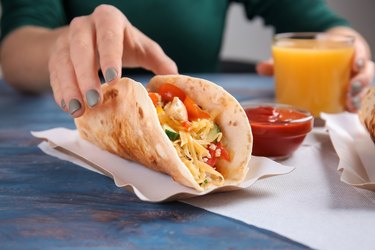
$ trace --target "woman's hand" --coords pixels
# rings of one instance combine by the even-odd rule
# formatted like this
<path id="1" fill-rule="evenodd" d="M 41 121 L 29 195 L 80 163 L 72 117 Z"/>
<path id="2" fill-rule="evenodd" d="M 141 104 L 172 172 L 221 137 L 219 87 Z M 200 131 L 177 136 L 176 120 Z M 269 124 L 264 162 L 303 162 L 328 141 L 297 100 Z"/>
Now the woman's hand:
<path id="1" fill-rule="evenodd" d="M 328 33 L 352 36 L 355 38 L 354 46 L 355 52 L 354 58 L 352 66 L 352 72 L 350 81 L 347 92 L 346 105 L 347 110 L 351 112 L 356 112 L 360 107 L 361 101 L 367 89 L 373 81 L 375 72 L 374 63 L 371 59 L 371 52 L 369 46 L 364 38 L 357 32 L 350 28 L 344 27 L 337 27 L 331 29 L 326 32 Z"/>
<path id="2" fill-rule="evenodd" d="M 159 45 L 134 27 L 120 11 L 114 7 L 109 5 L 99 5 L 91 15 L 74 18 L 67 29 L 59 36 L 52 50 L 49 60 L 49 64 L 50 80 L 56 102 L 64 111 L 68 112 L 74 117 L 79 117 L 84 113 L 85 107 L 92 108 L 101 103 L 102 99 L 102 95 L 100 87 L 100 80 L 98 76 L 98 69 L 102 70 L 106 82 L 111 82 L 121 77 L 121 71 L 122 67 L 142 67 L 152 71 L 156 74 L 177 74 L 177 69 L 176 64 L 165 54 Z"/>

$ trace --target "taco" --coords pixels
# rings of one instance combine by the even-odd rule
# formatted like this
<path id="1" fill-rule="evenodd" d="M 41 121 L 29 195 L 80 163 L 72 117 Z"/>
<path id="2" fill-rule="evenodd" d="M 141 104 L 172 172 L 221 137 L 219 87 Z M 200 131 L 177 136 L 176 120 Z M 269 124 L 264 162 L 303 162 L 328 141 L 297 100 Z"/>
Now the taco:
<path id="1" fill-rule="evenodd" d="M 123 78 L 114 83 L 102 85 L 103 97 L 103 104 L 93 110 L 87 109 L 84 115 L 74 120 L 80 136 L 105 150 L 130 160 L 138 162 L 149 168 L 169 175 L 180 184 L 202 191 L 212 186 L 235 185 L 241 182 L 246 176 L 252 149 L 252 132 L 246 114 L 236 99 L 219 86 L 206 80 L 180 75 L 154 76 L 145 89 L 143 85 L 128 78 Z"/>
<path id="2" fill-rule="evenodd" d="M 358 112 L 361 123 L 363 124 L 370 134 L 371 138 L 375 143 L 375 86 L 374 86 L 370 88 L 369 88 L 365 94 L 363 99 L 362 100 L 361 106 L 359 112 Z"/>

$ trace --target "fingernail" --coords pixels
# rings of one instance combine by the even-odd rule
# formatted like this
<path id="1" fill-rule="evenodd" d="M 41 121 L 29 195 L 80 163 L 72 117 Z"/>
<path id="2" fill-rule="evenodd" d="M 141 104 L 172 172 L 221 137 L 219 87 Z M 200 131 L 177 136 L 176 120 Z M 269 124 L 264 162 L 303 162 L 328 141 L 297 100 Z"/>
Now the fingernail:
<path id="1" fill-rule="evenodd" d="M 351 85 L 351 95 L 354 96 L 361 92 L 362 88 L 362 85 L 360 81 L 359 80 L 355 80 Z"/>
<path id="2" fill-rule="evenodd" d="M 81 102 L 80 104 L 79 100 L 75 99 L 71 99 L 73 100 L 70 100 L 69 105 L 69 113 L 72 115 L 77 111 L 81 109 Z"/>
<path id="3" fill-rule="evenodd" d="M 117 77 L 117 72 L 115 68 L 113 67 L 109 68 L 108 68 L 105 73 L 105 78 L 106 82 L 110 82 L 111 81 Z"/>
<path id="4" fill-rule="evenodd" d="M 361 98 L 358 96 L 356 96 L 352 98 L 352 104 L 354 108 L 358 110 L 360 108 L 361 104 Z"/>
<path id="5" fill-rule="evenodd" d="M 65 99 L 61 99 L 61 107 L 64 111 L 66 107 L 66 104 L 64 100 Z"/>
<path id="6" fill-rule="evenodd" d="M 100 98 L 99 93 L 94 89 L 92 89 L 86 92 L 86 98 L 88 106 L 92 108 L 93 107 L 98 104 L 99 98 Z"/>
<path id="7" fill-rule="evenodd" d="M 358 58 L 356 61 L 356 65 L 358 70 L 361 70 L 364 66 L 364 59 L 362 58 Z"/>

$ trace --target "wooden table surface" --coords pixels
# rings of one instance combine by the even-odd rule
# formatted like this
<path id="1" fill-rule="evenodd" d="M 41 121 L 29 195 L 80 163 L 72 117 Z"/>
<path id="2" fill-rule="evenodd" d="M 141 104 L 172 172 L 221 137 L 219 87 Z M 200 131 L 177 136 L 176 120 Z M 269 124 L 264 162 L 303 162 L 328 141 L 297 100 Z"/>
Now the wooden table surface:
<path id="1" fill-rule="evenodd" d="M 173 202 L 157 204 L 142 202 L 132 192 L 116 187 L 111 178 L 94 173 L 68 162 L 44 154 L 37 146 L 41 142 L 30 134 L 30 130 L 41 130 L 57 127 L 74 128 L 73 120 L 56 105 L 50 93 L 38 96 L 28 96 L 15 92 L 0 80 L 0 249 L 53 249 L 57 248 L 98 249 L 260 249 L 304 249 L 308 247 L 271 232 L 179 202 Z M 272 79 L 249 74 L 237 75 L 204 74 L 199 76 L 217 82 L 240 100 L 247 98 L 268 98 L 273 96 L 273 86 Z M 133 77 L 143 82 L 147 82 L 147 77 Z"/>

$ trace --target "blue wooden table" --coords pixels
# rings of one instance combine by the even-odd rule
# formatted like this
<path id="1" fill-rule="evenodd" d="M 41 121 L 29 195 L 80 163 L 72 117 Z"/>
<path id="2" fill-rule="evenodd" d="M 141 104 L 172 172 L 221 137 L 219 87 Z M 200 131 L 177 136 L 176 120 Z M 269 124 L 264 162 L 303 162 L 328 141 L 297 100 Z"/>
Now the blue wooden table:
<path id="1" fill-rule="evenodd" d="M 56 106 L 50 93 L 38 96 L 28 96 L 15 92 L 0 80 L 0 249 L 53 249 L 57 248 L 98 249 L 268 249 L 303 249 L 307 247 L 271 232 L 182 203 L 176 202 L 157 204 L 141 202 L 132 192 L 116 187 L 110 178 L 89 171 L 70 163 L 44 154 L 37 146 L 40 141 L 30 135 L 30 131 L 61 127 L 74 128 L 73 120 Z M 268 98 L 273 96 L 272 79 L 259 77 L 255 75 L 198 75 L 220 84 L 239 99 L 250 98 Z M 133 77 L 143 82 L 147 82 L 148 77 Z"/>

